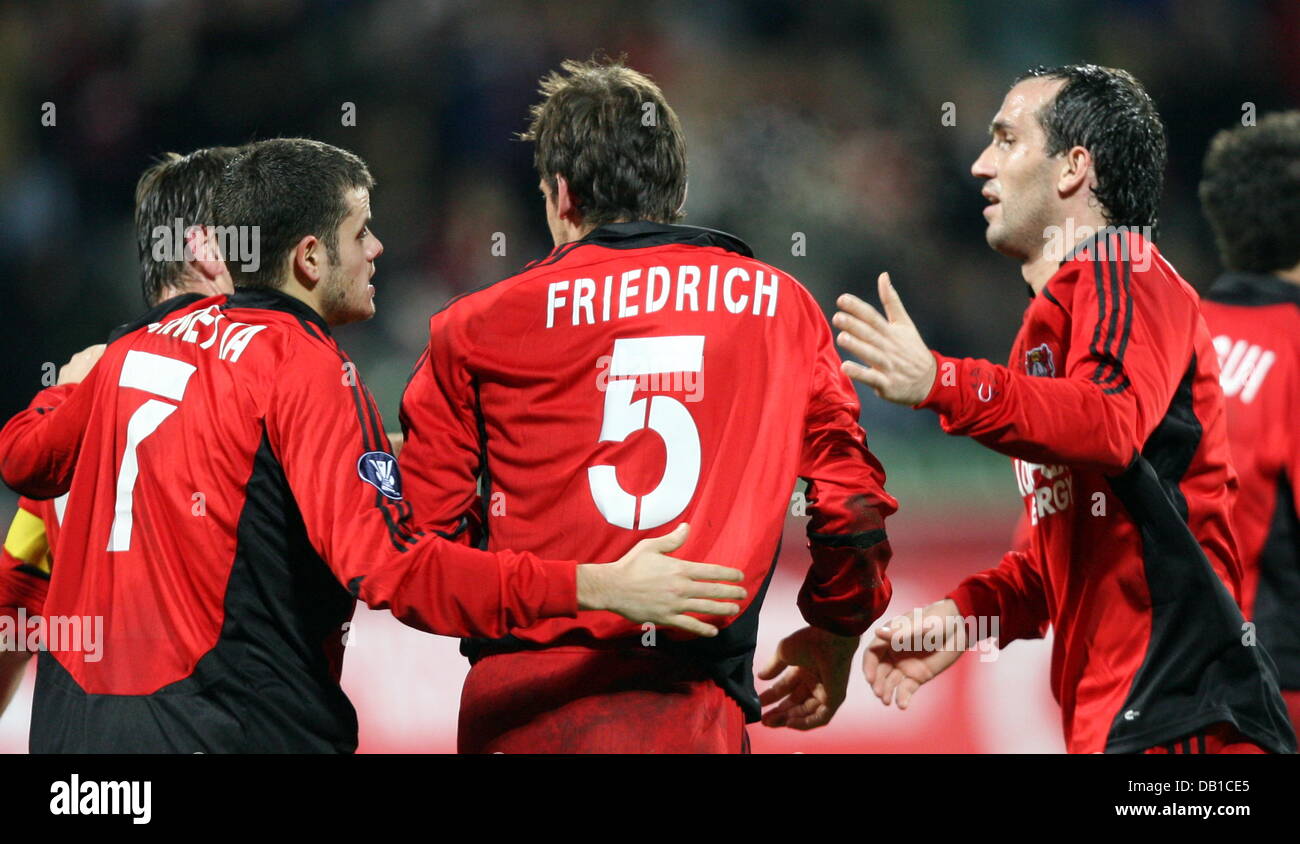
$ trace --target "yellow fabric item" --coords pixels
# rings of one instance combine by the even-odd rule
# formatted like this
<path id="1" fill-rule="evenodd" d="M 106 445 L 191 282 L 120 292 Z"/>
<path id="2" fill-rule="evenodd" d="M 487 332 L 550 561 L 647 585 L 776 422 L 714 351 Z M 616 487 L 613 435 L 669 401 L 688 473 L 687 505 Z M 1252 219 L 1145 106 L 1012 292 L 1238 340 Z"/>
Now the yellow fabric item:
<path id="1" fill-rule="evenodd" d="M 19 508 L 11 524 L 3 546 L 5 551 L 15 558 L 48 574 L 51 569 L 51 560 L 48 541 L 43 520 L 29 511 Z"/>

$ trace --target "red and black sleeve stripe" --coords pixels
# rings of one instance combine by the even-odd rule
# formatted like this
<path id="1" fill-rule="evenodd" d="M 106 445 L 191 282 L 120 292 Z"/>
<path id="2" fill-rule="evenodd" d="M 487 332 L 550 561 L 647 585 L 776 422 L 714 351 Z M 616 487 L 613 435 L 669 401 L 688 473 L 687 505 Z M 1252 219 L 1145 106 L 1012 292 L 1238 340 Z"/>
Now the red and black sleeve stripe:
<path id="1" fill-rule="evenodd" d="M 1103 387 L 1106 394 L 1114 394 L 1126 390 L 1130 383 L 1123 371 L 1123 362 L 1131 331 L 1133 312 L 1133 302 L 1131 292 L 1131 270 L 1128 240 L 1121 232 L 1097 237 L 1093 257 L 1094 281 L 1098 312 L 1089 353 L 1098 361 L 1091 380 Z"/>

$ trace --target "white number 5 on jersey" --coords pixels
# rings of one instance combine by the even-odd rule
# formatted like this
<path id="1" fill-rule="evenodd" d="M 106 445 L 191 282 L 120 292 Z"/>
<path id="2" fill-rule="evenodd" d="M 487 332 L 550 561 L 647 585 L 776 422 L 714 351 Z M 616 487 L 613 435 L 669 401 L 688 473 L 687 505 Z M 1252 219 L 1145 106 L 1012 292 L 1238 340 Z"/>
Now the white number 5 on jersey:
<path id="1" fill-rule="evenodd" d="M 599 465 L 588 468 L 589 483 L 596 507 L 607 521 L 618 527 L 645 530 L 665 524 L 683 512 L 690 502 L 697 486 L 701 462 L 700 440 L 697 425 L 683 403 L 669 396 L 656 395 L 648 399 L 633 400 L 638 376 L 702 371 L 703 335 L 615 339 L 606 390 L 600 441 L 620 442 L 636 431 L 647 428 L 656 432 L 663 440 L 666 452 L 666 463 L 662 479 L 654 489 L 639 499 L 625 491 L 618 482 L 614 465 Z"/>

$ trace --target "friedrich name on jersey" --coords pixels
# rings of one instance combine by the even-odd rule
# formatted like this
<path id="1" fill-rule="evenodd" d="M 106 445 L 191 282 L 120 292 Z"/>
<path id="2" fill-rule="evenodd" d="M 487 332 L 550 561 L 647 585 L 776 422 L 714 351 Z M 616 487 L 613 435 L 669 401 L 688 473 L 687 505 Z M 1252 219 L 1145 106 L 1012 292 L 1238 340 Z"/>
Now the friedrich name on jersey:
<path id="1" fill-rule="evenodd" d="M 723 270 L 716 264 L 706 267 L 684 264 L 673 270 L 663 265 L 630 269 L 618 274 L 605 274 L 599 284 L 595 278 L 581 277 L 550 282 L 547 289 L 546 328 L 566 323 L 572 326 L 587 325 L 653 313 L 668 307 L 680 312 L 719 312 L 719 305 L 731 314 L 748 313 L 773 317 L 776 312 L 779 275 L 773 271 L 755 270 L 752 277 L 747 267 L 731 266 Z"/>

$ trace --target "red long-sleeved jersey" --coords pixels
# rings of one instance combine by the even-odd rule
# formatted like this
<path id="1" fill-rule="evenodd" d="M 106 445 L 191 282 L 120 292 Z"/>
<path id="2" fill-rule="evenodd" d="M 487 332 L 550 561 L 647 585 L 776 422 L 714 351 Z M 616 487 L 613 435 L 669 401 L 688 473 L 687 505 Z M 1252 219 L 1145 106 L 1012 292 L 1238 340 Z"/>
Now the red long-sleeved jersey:
<path id="1" fill-rule="evenodd" d="M 1149 242 L 1136 233 L 1110 229 L 1079 245 L 1029 305 L 1008 366 L 939 356 L 935 387 L 921 406 L 936 409 L 946 432 L 966 435 L 1012 458 L 1033 530 L 1029 550 L 1009 553 L 1000 566 L 970 577 L 950 595 L 964 615 L 998 616 L 1000 644 L 1039 635 L 1045 621 L 1054 627 L 1052 679 L 1070 752 L 1133 752 L 1183 736 L 1215 722 L 1229 722 L 1264 747 L 1284 753 L 1295 747 L 1272 665 L 1246 633 L 1237 601 L 1241 570 L 1228 516 L 1238 484 L 1230 463 L 1215 353 L 1194 292 Z"/>
<path id="2" fill-rule="evenodd" d="M 1295 418 L 1300 411 L 1300 286 L 1272 276 L 1231 273 L 1218 280 L 1205 297 L 1202 308 L 1218 354 L 1233 460 L 1240 477 L 1240 492 L 1232 515 L 1243 563 L 1242 604 L 1246 617 L 1255 621 L 1260 638 L 1277 664 L 1282 689 L 1300 690 L 1300 504 L 1295 493 L 1300 481 L 1300 436 Z"/>
<path id="3" fill-rule="evenodd" d="M 265 289 L 199 301 L 114 341 L 83 383 L 70 390 L 47 390 L 0 432 L 0 477 L 23 494 L 42 498 L 69 492 L 58 561 L 45 606 L 46 618 L 82 618 L 84 640 L 65 641 L 40 657 L 31 745 L 35 752 L 351 751 L 356 745 L 356 714 L 338 685 L 345 627 L 358 597 L 416 627 L 444 634 L 494 636 L 546 616 L 576 613 L 575 565 L 506 551 L 490 554 L 458 546 L 414 528 L 375 404 L 321 318 L 302 302 Z"/>
<path id="4" fill-rule="evenodd" d="M 42 615 L 67 497 L 67 493 L 54 499 L 42 500 L 20 497 L 18 507 L 0 555 L 0 614 L 16 615 L 18 609 L 24 609 L 29 617 Z M 138 327 L 202 298 L 201 294 L 189 293 L 173 297 L 155 306 L 132 322 L 116 327 L 107 339 L 111 343 Z M 60 403 L 75 384 L 57 385 L 46 395 L 49 402 Z"/>
<path id="5" fill-rule="evenodd" d="M 689 521 L 693 529 L 681 554 L 742 568 L 749 597 L 736 618 L 713 619 L 723 630 L 714 640 L 660 636 L 657 651 L 676 645 L 683 656 L 710 664 L 712 676 L 754 720 L 759 714 L 751 670 L 758 611 L 778 550 L 784 520 L 798 477 L 807 479 L 808 534 L 813 560 L 798 601 L 808 622 L 843 635 L 858 634 L 883 612 L 890 595 L 884 520 L 898 505 L 883 489 L 884 471 L 866 447 L 856 395 L 841 371 L 828 323 L 812 296 L 791 276 L 754 259 L 746 245 L 727 234 L 695 227 L 636 222 L 609 224 L 535 262 L 517 275 L 458 298 L 431 319 L 429 347 L 412 375 L 401 405 L 406 441 L 400 459 L 420 525 L 492 547 L 526 547 L 544 555 L 600 555 Z M 607 614 L 579 613 L 576 618 L 515 626 L 506 642 L 467 643 L 466 654 L 543 646 L 641 647 L 642 628 Z"/>
<path id="6" fill-rule="evenodd" d="M 41 615 L 48 588 L 55 538 L 58 527 L 57 500 L 41 501 L 20 497 L 17 510 L 0 549 L 0 614 L 17 617 L 16 611 L 22 609 L 30 616 Z"/>

